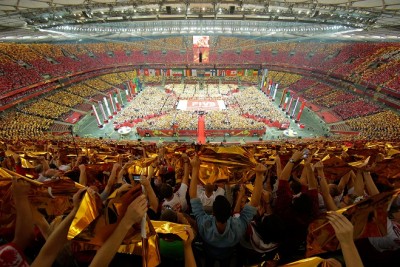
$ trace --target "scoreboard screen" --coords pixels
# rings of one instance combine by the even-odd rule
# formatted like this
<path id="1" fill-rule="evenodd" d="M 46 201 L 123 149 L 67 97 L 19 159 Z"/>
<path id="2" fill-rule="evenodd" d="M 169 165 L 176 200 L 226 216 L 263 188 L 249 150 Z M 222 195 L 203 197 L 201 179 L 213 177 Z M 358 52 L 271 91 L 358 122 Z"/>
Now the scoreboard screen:
<path id="1" fill-rule="evenodd" d="M 193 36 L 193 56 L 194 54 L 193 62 L 196 63 L 209 63 L 209 36 Z"/>

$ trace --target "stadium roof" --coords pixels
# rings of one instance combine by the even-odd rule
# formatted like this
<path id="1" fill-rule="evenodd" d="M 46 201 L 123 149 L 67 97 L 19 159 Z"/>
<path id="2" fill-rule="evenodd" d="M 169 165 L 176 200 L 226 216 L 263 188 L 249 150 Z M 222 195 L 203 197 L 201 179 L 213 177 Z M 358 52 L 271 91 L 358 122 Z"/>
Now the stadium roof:
<path id="1" fill-rule="evenodd" d="M 387 41 L 400 41 L 400 0 L 238 0 L 214 1 L 200 0 L 174 1 L 166 0 L 2 0 L 0 4 L 0 41 L 41 41 L 89 38 L 105 40 L 113 40 L 123 38 L 177 35 L 232 35 L 285 38 L 287 40 L 299 40 L 311 38 Z"/>

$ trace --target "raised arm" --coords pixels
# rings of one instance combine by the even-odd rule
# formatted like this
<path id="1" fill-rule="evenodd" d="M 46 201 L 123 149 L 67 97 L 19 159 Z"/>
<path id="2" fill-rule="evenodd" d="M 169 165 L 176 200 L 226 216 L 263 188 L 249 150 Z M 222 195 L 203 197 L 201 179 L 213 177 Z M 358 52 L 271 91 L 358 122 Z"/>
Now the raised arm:
<path id="1" fill-rule="evenodd" d="M 185 185 L 189 186 L 189 182 L 190 168 L 190 161 L 187 155 L 188 154 L 183 153 L 182 156 L 183 161 L 184 165 L 184 173 L 182 181 L 182 183 L 187 184 Z"/>
<path id="2" fill-rule="evenodd" d="M 119 168 L 120 168 L 120 164 L 118 163 L 114 163 L 112 170 L 107 182 L 106 186 L 101 194 L 101 199 L 104 201 L 110 195 L 112 188 L 115 183 L 116 177 L 116 173 Z"/>
<path id="3" fill-rule="evenodd" d="M 241 209 L 241 203 L 242 199 L 245 195 L 245 185 L 241 184 L 240 187 L 240 188 L 237 194 L 235 206 L 233 212 L 235 214 L 240 213 Z"/>
<path id="4" fill-rule="evenodd" d="M 185 267 L 196 267 L 196 263 L 194 255 L 192 248 L 192 242 L 195 236 L 194 235 L 192 228 L 188 227 L 185 228 L 185 229 L 188 234 L 188 238 L 184 243 L 184 253 Z"/>
<path id="5" fill-rule="evenodd" d="M 254 189 L 252 195 L 250 203 L 253 207 L 257 207 L 260 205 L 261 193 L 263 189 L 263 186 L 264 174 L 267 170 L 267 168 L 262 164 L 260 163 L 255 166 L 256 177 L 254 185 Z"/>
<path id="6" fill-rule="evenodd" d="M 316 168 L 320 185 L 321 193 L 323 197 L 324 202 L 327 209 L 327 210 L 331 210 L 336 211 L 338 208 L 335 203 L 329 191 L 329 187 L 324 174 L 323 168 L 323 164 L 322 162 L 318 162 L 313 166 Z"/>
<path id="7" fill-rule="evenodd" d="M 350 181 L 351 173 L 353 171 L 351 171 L 349 172 L 341 177 L 341 178 L 338 185 L 338 189 L 340 193 L 344 193 L 343 192 L 345 188 L 349 182 Z"/>
<path id="8" fill-rule="evenodd" d="M 153 176 L 154 172 L 154 170 L 153 166 L 149 166 L 149 170 L 148 175 L 147 177 L 143 176 L 141 176 L 141 180 L 140 181 L 144 188 L 149 202 L 149 208 L 153 210 L 156 213 L 158 209 L 159 202 L 157 197 L 151 185 L 150 181 Z"/>
<path id="9" fill-rule="evenodd" d="M 363 196 L 364 194 L 364 183 L 363 174 L 361 169 L 358 169 L 356 175 L 354 183 L 354 194 L 356 194 L 358 196 Z"/>
<path id="10" fill-rule="evenodd" d="M 14 238 L 12 242 L 17 245 L 17 247 L 23 250 L 27 247 L 30 242 L 31 238 L 33 234 L 32 213 L 29 200 L 28 199 L 28 195 L 30 188 L 30 184 L 22 179 L 13 178 L 12 183 L 12 192 L 16 210 L 16 222 L 15 233 Z"/>
<path id="11" fill-rule="evenodd" d="M 353 235 L 354 230 L 351 222 L 343 215 L 336 212 L 330 212 L 327 217 L 335 232 L 336 236 L 340 243 L 345 263 L 346 266 L 357 267 L 362 267 L 364 266 L 360 256 L 354 242 Z"/>
<path id="12" fill-rule="evenodd" d="M 103 267 L 109 266 L 110 263 L 127 233 L 132 227 L 133 224 L 140 222 L 147 210 L 147 203 L 146 198 L 143 194 L 134 200 L 128 207 L 126 212 L 124 216 L 114 231 L 106 241 L 97 252 L 90 265 L 94 267 Z"/>
<path id="13" fill-rule="evenodd" d="M 305 164 L 305 167 L 307 174 L 308 189 L 310 190 L 314 189 L 318 189 L 318 184 L 314 174 L 314 171 L 309 160 L 307 160 Z"/>
<path id="14" fill-rule="evenodd" d="M 79 167 L 80 172 L 79 181 L 80 184 L 86 186 L 87 184 L 87 183 L 86 166 L 84 164 L 80 164 Z"/>
<path id="15" fill-rule="evenodd" d="M 45 157 L 44 156 L 40 156 L 42 157 L 39 157 L 40 162 L 42 165 L 43 169 L 43 173 L 49 169 L 49 164 Z"/>
<path id="16" fill-rule="evenodd" d="M 196 198 L 197 198 L 197 189 L 198 179 L 200 167 L 200 160 L 197 154 L 195 157 L 191 160 L 192 170 L 192 175 L 189 190 L 189 195 L 191 199 Z"/>
<path id="17" fill-rule="evenodd" d="M 275 162 L 276 166 L 276 171 L 278 179 L 282 174 L 282 167 L 280 158 L 278 154 L 276 154 Z"/>
<path id="18" fill-rule="evenodd" d="M 282 172 L 280 177 L 277 177 L 281 180 L 289 180 L 291 173 L 295 163 L 299 161 L 302 158 L 303 154 L 301 151 L 295 151 L 292 156 L 287 163 L 284 168 Z"/>
<path id="19" fill-rule="evenodd" d="M 81 188 L 78 192 L 74 194 L 73 199 L 74 206 L 70 213 L 63 220 L 59 225 L 49 237 L 44 245 L 40 251 L 39 254 L 33 262 L 31 267 L 51 267 L 56 258 L 58 254 L 63 247 L 67 241 L 67 236 L 69 228 L 77 212 L 83 195 L 86 188 Z"/>
<path id="20" fill-rule="evenodd" d="M 365 186 L 369 195 L 372 196 L 380 193 L 373 180 L 371 176 L 369 171 L 365 171 L 364 170 L 363 175 Z"/>

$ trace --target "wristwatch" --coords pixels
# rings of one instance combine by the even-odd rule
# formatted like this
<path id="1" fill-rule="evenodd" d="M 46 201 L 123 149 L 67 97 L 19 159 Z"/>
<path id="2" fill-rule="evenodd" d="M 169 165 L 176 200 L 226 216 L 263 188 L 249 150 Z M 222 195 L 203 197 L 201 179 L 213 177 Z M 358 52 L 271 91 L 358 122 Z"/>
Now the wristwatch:
<path id="1" fill-rule="evenodd" d="M 294 164 L 295 162 L 295 160 L 291 158 L 290 157 L 289 162 Z"/>

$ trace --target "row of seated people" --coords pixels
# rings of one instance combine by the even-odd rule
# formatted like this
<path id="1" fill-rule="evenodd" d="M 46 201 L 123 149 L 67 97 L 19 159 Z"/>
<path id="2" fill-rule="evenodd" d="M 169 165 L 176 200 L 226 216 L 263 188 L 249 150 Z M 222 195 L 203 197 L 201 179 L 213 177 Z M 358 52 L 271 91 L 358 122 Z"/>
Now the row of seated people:
<path id="1" fill-rule="evenodd" d="M 26 103 L 23 107 L 19 108 L 18 108 L 21 112 L 34 115 L 52 119 L 56 119 L 60 117 L 71 110 L 71 108 L 61 105 L 52 102 L 41 98 L 42 99 L 33 100 L 32 99 L 30 103 Z"/>
<path id="2" fill-rule="evenodd" d="M 35 86 L 34 88 L 27 90 L 23 90 L 17 93 L 15 93 L 5 97 L 0 98 L 0 104 L 3 105 L 11 104 L 21 99 L 24 99 L 31 98 L 32 94 L 41 92 L 43 93 L 48 92 L 55 89 L 54 88 L 60 87 L 58 82 L 48 82 L 50 83 L 43 84 L 39 86 Z"/>
<path id="3" fill-rule="evenodd" d="M 50 266 L 55 262 L 64 266 L 119 266 L 129 264 L 147 264 L 146 259 L 136 253 L 118 254 L 120 244 L 135 244 L 134 235 L 140 233 L 142 219 L 146 213 L 159 236 L 158 245 L 159 258 L 151 254 L 154 266 L 214 266 L 218 261 L 218 266 L 283 266 L 299 259 L 295 266 L 307 261 L 310 266 L 395 266 L 399 258 L 399 185 L 393 173 L 385 177 L 388 172 L 378 168 L 385 162 L 389 152 L 382 143 L 370 150 L 370 143 L 354 143 L 344 151 L 342 142 L 315 141 L 310 143 L 274 143 L 253 147 L 223 147 L 225 154 L 233 157 L 211 161 L 217 154 L 209 147 L 178 146 L 174 144 L 158 147 L 149 143 L 121 144 L 82 139 L 77 141 L 78 152 L 75 157 L 67 157 L 67 151 L 74 146 L 64 142 L 6 142 L 1 151 L 5 156 L 1 166 L 22 175 L 29 173 L 40 186 L 29 179 L 9 178 L 3 190 L 10 190 L 6 203 L 15 202 L 15 207 L 3 223 L 15 220 L 15 228 L 3 225 L 8 234 L 3 237 L 8 243 L 0 247 L 0 258 L 8 267 L 16 257 L 23 266 Z M 63 185 L 63 189 L 51 202 L 49 196 L 37 198 L 33 193 L 55 185 Z M 25 151 L 39 152 L 41 156 L 35 157 L 33 166 L 23 166 L 21 155 Z M 348 167 L 355 157 L 367 158 L 366 149 L 373 158 L 366 166 Z M 336 158 L 347 166 L 344 170 L 320 160 L 328 156 Z M 78 228 L 76 222 L 86 220 L 83 209 L 90 209 L 93 223 L 86 222 Z M 117 160 L 104 165 L 104 156 L 135 159 L 130 161 Z M 218 176 L 231 164 L 240 164 L 233 173 Z M 147 162 L 146 171 L 136 172 L 138 165 Z M 378 234 L 369 227 L 382 227 L 387 230 Z M 236 162 L 238 150 L 247 156 Z M 29 245 L 36 248 L 35 252 L 23 252 Z M 52 209 L 60 202 L 67 202 L 62 206 Z M 266 166 L 263 158 L 272 158 Z M 398 147 L 399 143 L 391 143 L 392 147 Z M 392 171 L 399 168 L 391 164 Z M 341 207 L 349 210 L 337 212 Z M 319 258 L 306 258 L 308 254 Z M 90 149 L 85 144 L 94 144 Z M 392 164 L 398 157 L 389 160 Z M 38 230 L 34 235 L 34 225 Z M 8 257 L 12 252 L 15 258 Z"/>
<path id="4" fill-rule="evenodd" d="M 241 82 L 253 83 L 257 83 L 258 81 L 258 77 L 256 76 L 241 76 L 240 79 Z M 233 78 L 231 77 L 230 77 L 228 78 Z M 227 78 L 226 76 L 225 78 Z M 234 77 L 233 79 L 235 79 Z"/>
<path id="5" fill-rule="evenodd" d="M 331 108 L 335 106 L 343 104 L 354 101 L 357 97 L 353 94 L 347 93 L 341 90 L 334 89 L 329 93 L 324 95 L 317 98 L 312 101 L 313 103 L 327 108 Z"/>
<path id="6" fill-rule="evenodd" d="M 296 92 L 301 92 L 317 84 L 317 81 L 313 79 L 305 77 L 299 80 L 298 80 L 289 86 L 289 89 L 292 90 Z"/>
<path id="7" fill-rule="evenodd" d="M 88 54 L 97 52 L 92 52 L 90 46 L 103 46 L 100 44 L 82 44 L 82 49 L 77 45 L 55 45 L 51 50 L 46 43 L 46 48 L 52 56 L 60 56 L 54 59 L 40 51 L 40 45 L 18 44 L 11 44 L 7 43 L 1 45 L 6 54 L 2 55 L 5 59 L 0 60 L 5 62 L 9 61 L 13 64 L 2 64 L 1 69 L 3 82 L 6 86 L 2 89 L 9 90 L 25 86 L 45 80 L 47 76 L 54 77 L 89 69 L 97 69 L 100 61 L 103 65 L 121 64 L 131 62 L 133 57 L 137 63 L 154 63 L 159 62 L 161 57 L 165 63 L 186 62 L 187 55 L 181 55 L 179 51 L 170 51 L 174 55 L 163 56 L 157 52 L 151 52 L 147 55 L 143 55 L 140 51 L 136 51 L 130 56 L 125 55 L 123 59 L 109 56 L 103 49 L 94 50 L 96 51 L 102 51 L 98 56 L 90 57 Z M 313 57 L 308 61 L 304 61 L 304 52 L 296 53 L 291 57 L 284 51 L 281 59 L 280 53 L 273 55 L 262 53 L 262 56 L 253 55 L 248 51 L 243 51 L 242 55 L 237 55 L 228 51 L 220 55 L 219 54 L 218 63 L 232 62 L 233 58 L 239 57 L 241 62 L 244 56 L 247 63 L 253 63 L 272 62 L 276 61 L 283 64 L 292 63 L 293 59 L 297 61 L 301 61 L 309 67 L 319 67 L 323 69 L 328 70 L 325 66 L 326 62 L 330 62 L 329 67 L 334 68 L 333 72 L 339 75 L 348 76 L 355 81 L 366 81 L 376 85 L 384 83 L 395 74 L 396 68 L 392 63 L 397 61 L 394 59 L 383 57 L 387 62 L 380 68 L 371 68 L 368 63 L 373 62 L 375 55 L 380 60 L 382 53 L 376 53 L 376 50 L 389 50 L 388 53 L 397 47 L 387 45 L 382 48 L 383 44 L 351 44 L 353 45 L 344 46 L 338 52 L 338 54 L 318 63 L 323 66 L 315 66 L 309 63 Z M 295 48 L 301 50 L 305 44 L 297 44 Z M 62 51 L 66 51 L 77 58 L 75 59 L 66 54 Z M 367 67 L 356 69 L 362 65 Z M 357 69 L 359 72 L 352 72 Z M 372 80 L 374 77 L 379 79 Z M 396 87 L 397 83 L 393 82 Z"/>
<path id="8" fill-rule="evenodd" d="M 147 84 L 161 84 L 162 80 L 163 80 L 163 76 L 140 76 L 140 80 L 146 83 Z"/>
<path id="9" fill-rule="evenodd" d="M 55 133 L 59 132 L 62 133 L 70 132 L 70 126 L 68 125 L 56 123 L 53 123 L 49 129 L 50 132 L 54 132 Z"/>
<path id="10" fill-rule="evenodd" d="M 373 114 L 378 112 L 382 110 L 382 108 L 375 104 L 370 101 L 357 98 L 350 102 L 336 106 L 332 109 L 335 113 L 339 115 L 343 120 L 360 117 Z"/>
<path id="11" fill-rule="evenodd" d="M 286 72 L 272 71 L 268 71 L 268 78 L 274 82 L 279 84 L 279 87 L 283 88 L 295 83 L 303 77 L 300 75 Z"/>
<path id="12" fill-rule="evenodd" d="M 257 43 L 255 40 L 239 38 L 235 37 L 220 36 L 217 41 L 216 44 L 215 49 L 220 49 L 225 50 L 232 49 L 232 47 L 250 46 L 253 47 Z M 212 40 L 209 41 L 212 42 Z"/>
<path id="13" fill-rule="evenodd" d="M 400 137 L 400 115 L 391 111 L 384 111 L 373 115 L 367 116 L 361 118 L 357 118 L 346 121 L 346 122 L 352 129 L 360 132 L 359 136 L 366 140 L 382 140 L 398 140 Z"/>
<path id="14" fill-rule="evenodd" d="M 90 87 L 83 83 L 79 83 L 71 86 L 66 89 L 66 91 L 71 93 L 72 94 L 80 96 L 84 98 L 87 98 L 95 95 L 98 94 L 98 91 Z"/>
<path id="15" fill-rule="evenodd" d="M 312 100 L 316 98 L 322 97 L 322 96 L 326 95 L 335 89 L 326 84 L 322 83 L 318 83 L 313 85 L 307 89 L 302 93 L 302 96 L 308 100 Z"/>
<path id="16" fill-rule="evenodd" d="M 48 130 L 53 123 L 53 120 L 45 118 L 32 115 L 26 114 L 16 111 L 8 111 L 4 112 L 0 118 L 0 135 L 4 138 L 38 138 L 44 135 Z"/>
<path id="17" fill-rule="evenodd" d="M 64 91 L 57 91 L 48 96 L 44 97 L 45 99 L 58 104 L 73 108 L 74 107 L 85 102 L 85 100 L 84 98 L 74 94 Z"/>

